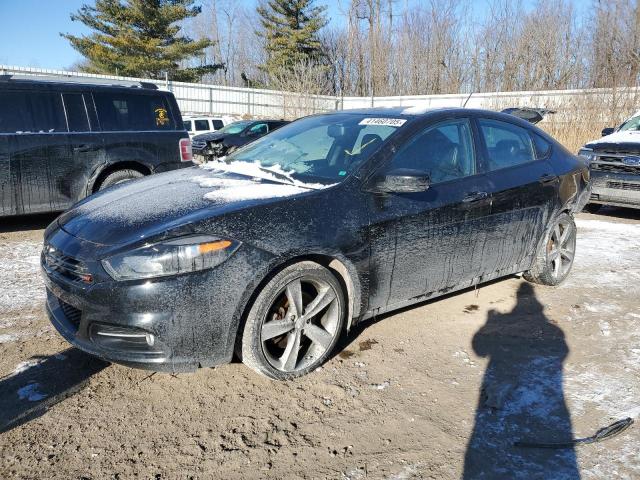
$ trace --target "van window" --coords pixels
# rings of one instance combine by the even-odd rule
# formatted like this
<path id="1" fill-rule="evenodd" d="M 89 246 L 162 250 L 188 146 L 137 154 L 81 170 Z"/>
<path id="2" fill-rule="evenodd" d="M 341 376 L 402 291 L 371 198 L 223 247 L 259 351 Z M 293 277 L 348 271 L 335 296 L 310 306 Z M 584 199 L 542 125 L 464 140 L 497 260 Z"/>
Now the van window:
<path id="1" fill-rule="evenodd" d="M 56 93 L 25 91 L 2 91 L 0 95 L 0 133 L 43 133 L 66 132 L 67 128 L 60 94 Z"/>
<path id="2" fill-rule="evenodd" d="M 223 128 L 224 126 L 222 120 L 221 120 L 216 119 L 212 120 L 213 129 L 215 130 L 219 130 Z"/>
<path id="3" fill-rule="evenodd" d="M 102 130 L 107 131 L 138 131 L 161 130 L 173 130 L 175 126 L 165 99 L 159 96 L 112 93 L 93 93 L 94 99 Z"/>
<path id="4" fill-rule="evenodd" d="M 192 125 L 190 120 L 185 120 L 187 121 L 183 121 L 183 125 L 184 129 L 188 131 L 192 131 Z"/>
<path id="5" fill-rule="evenodd" d="M 206 131 L 210 130 L 208 120 L 204 119 L 200 119 L 202 120 L 195 120 L 194 122 L 196 131 Z"/>
<path id="6" fill-rule="evenodd" d="M 63 94 L 63 98 L 67 119 L 68 127 L 70 132 L 83 132 L 90 131 L 89 122 L 84 100 L 82 94 Z"/>

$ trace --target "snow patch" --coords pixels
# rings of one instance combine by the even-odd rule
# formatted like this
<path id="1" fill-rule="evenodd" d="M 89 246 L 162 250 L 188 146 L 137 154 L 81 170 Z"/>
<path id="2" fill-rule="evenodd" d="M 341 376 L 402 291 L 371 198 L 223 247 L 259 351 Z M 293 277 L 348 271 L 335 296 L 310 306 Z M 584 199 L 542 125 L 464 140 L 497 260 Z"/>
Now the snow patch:
<path id="1" fill-rule="evenodd" d="M 20 334 L 1 334 L 0 337 L 0 344 L 7 343 L 9 343 L 17 341 L 22 335 Z"/>
<path id="2" fill-rule="evenodd" d="M 18 389 L 17 393 L 20 400 L 26 400 L 34 402 L 39 401 L 47 397 L 47 395 L 39 391 L 40 386 L 37 382 L 32 382 Z"/>
<path id="3" fill-rule="evenodd" d="M 0 312 L 5 313 L 18 310 L 27 307 L 37 306 L 43 302 L 44 294 L 44 285 L 40 273 L 40 255 L 42 248 L 42 242 L 25 241 L 23 242 L 10 242 L 0 244 L 0 278 L 2 278 L 2 289 L 0 289 Z"/>
<path id="4" fill-rule="evenodd" d="M 221 162 L 210 162 L 201 166 L 202 169 L 214 172 L 213 176 L 197 176 L 192 180 L 203 188 L 215 188 L 217 189 L 204 195 L 206 200 L 217 200 L 236 201 L 285 197 L 299 194 L 307 191 L 323 189 L 332 186 L 315 183 L 306 183 L 292 177 L 295 171 L 286 171 L 279 165 L 264 167 L 257 163 L 242 162 L 238 161 L 229 163 Z M 249 179 L 236 179 L 222 176 L 229 173 L 237 174 L 249 177 Z M 268 183 L 262 182 L 265 179 Z"/>

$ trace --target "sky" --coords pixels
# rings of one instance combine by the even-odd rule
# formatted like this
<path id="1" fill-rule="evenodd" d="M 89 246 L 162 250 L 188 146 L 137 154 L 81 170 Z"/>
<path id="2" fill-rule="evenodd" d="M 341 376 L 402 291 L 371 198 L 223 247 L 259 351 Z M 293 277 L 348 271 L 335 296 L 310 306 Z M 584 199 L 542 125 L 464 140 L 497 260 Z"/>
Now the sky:
<path id="1" fill-rule="evenodd" d="M 23 66 L 58 69 L 67 69 L 82 58 L 71 46 L 68 41 L 59 35 L 61 32 L 79 35 L 89 33 L 82 23 L 70 21 L 70 14 L 76 11 L 85 3 L 94 3 L 90 0 L 0 0 L 0 18 L 2 26 L 0 30 L 0 65 Z M 344 5 L 347 0 L 316 0 L 319 5 L 328 5 L 328 16 L 332 22 L 340 22 L 339 5 Z M 478 15 L 482 15 L 487 0 L 468 0 L 471 6 Z M 249 6 L 254 5 L 258 0 L 237 0 Z M 531 5 L 534 0 L 525 0 L 525 4 Z M 399 1 L 418 2 L 422 0 L 401 0 Z"/>

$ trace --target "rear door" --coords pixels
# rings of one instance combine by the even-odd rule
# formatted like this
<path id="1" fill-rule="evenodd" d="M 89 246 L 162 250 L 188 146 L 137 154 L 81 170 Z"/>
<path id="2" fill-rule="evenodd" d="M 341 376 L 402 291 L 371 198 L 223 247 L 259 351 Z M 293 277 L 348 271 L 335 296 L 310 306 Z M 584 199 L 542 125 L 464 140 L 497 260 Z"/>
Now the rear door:
<path id="1" fill-rule="evenodd" d="M 129 92 L 116 90 L 94 92 L 93 97 L 104 140 L 107 163 L 132 162 L 144 165 L 151 171 L 173 168 L 180 164 L 179 149 L 179 139 L 185 135 L 182 130 L 177 130 L 175 117 L 167 100 L 161 92 L 153 93 L 143 91 Z"/>
<path id="2" fill-rule="evenodd" d="M 489 235 L 487 243 L 490 247 L 486 252 L 484 269 L 486 274 L 509 273 L 514 272 L 528 266 L 536 252 L 537 242 L 542 234 L 552 212 L 558 195 L 558 178 L 548 159 L 548 152 L 537 151 L 533 131 L 511 123 L 487 118 L 478 118 L 478 127 L 485 154 L 484 168 L 491 183 L 492 201 Z"/>
<path id="3" fill-rule="evenodd" d="M 371 309 L 398 306 L 418 300 L 424 295 L 463 285 L 470 285 L 481 272 L 484 240 L 484 225 L 490 213 L 490 184 L 485 175 L 478 173 L 472 123 L 466 118 L 441 121 L 434 125 L 425 127 L 398 150 L 387 170 L 407 169 L 427 172 L 431 179 L 431 185 L 424 193 L 390 194 L 373 198 L 371 217 L 371 260 L 372 286 L 370 304 Z"/>

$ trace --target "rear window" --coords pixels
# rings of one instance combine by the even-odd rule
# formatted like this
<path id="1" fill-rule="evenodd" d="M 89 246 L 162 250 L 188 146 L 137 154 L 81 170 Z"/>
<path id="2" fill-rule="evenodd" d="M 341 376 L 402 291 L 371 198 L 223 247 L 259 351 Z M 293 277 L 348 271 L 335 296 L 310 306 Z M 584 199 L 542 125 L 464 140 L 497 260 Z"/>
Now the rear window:
<path id="1" fill-rule="evenodd" d="M 173 130 L 175 126 L 165 98 L 161 96 L 141 95 L 114 93 L 93 93 L 96 107 L 102 130 L 107 131 L 139 131 L 162 130 Z"/>
<path id="2" fill-rule="evenodd" d="M 66 132 L 67 130 L 61 95 L 58 93 L 25 91 L 2 91 L 0 95 L 0 133 L 43 133 Z"/>
<path id="3" fill-rule="evenodd" d="M 195 120 L 194 122 L 196 131 L 206 131 L 210 130 L 208 120 L 204 119 L 205 120 L 201 119 L 202 120 Z"/>

